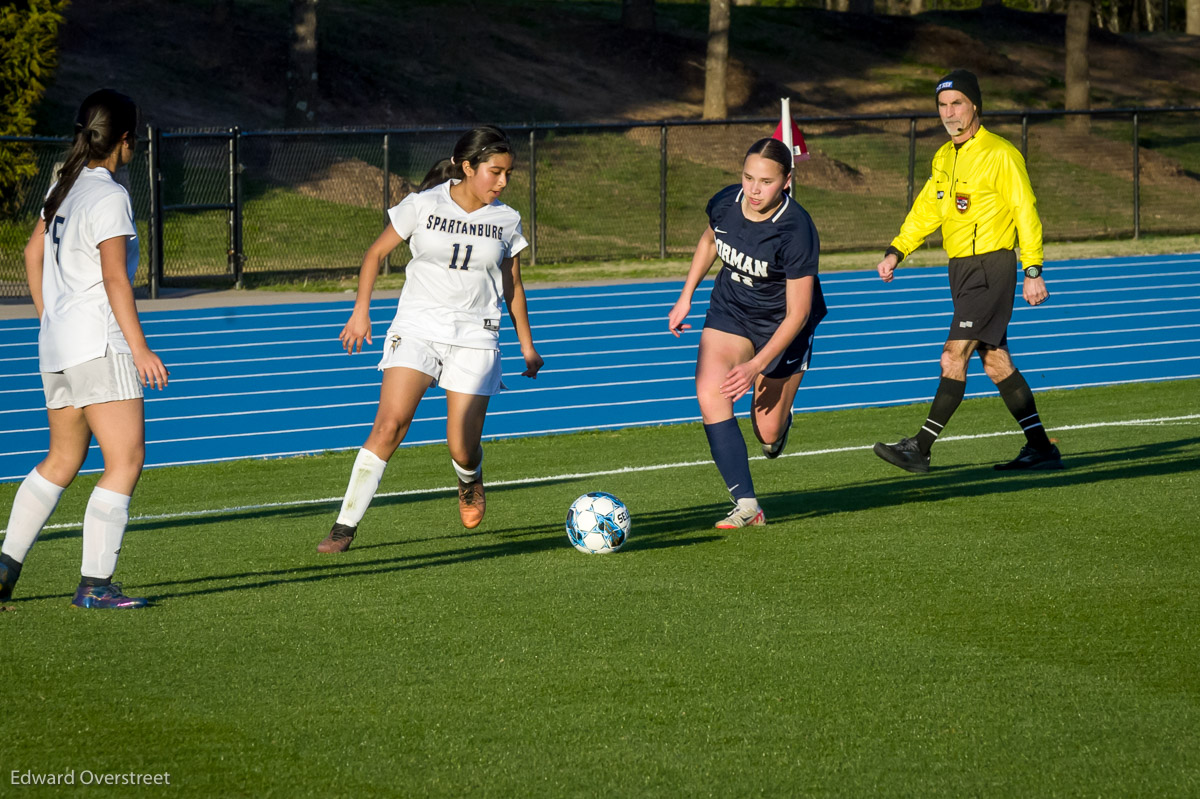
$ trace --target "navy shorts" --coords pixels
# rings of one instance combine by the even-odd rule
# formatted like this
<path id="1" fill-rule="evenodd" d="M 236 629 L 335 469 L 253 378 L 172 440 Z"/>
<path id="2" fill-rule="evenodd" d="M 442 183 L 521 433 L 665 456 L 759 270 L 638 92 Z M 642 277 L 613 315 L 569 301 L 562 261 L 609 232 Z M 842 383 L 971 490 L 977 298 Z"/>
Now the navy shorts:
<path id="1" fill-rule="evenodd" d="M 710 306 L 703 326 L 742 337 L 750 341 L 756 353 L 762 349 L 778 329 L 778 323 L 768 320 L 750 320 L 727 314 Z M 772 379 L 785 379 L 808 368 L 811 358 L 816 326 L 812 318 L 778 357 L 772 361 L 762 373 L 764 377 Z"/>

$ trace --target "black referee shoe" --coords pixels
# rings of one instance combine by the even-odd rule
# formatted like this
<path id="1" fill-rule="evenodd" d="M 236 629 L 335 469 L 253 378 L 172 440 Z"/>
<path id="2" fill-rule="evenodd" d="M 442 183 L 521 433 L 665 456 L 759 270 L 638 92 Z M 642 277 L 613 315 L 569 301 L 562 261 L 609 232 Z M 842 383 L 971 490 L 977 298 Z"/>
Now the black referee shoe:
<path id="1" fill-rule="evenodd" d="M 875 443 L 873 450 L 878 457 L 900 468 L 913 473 L 928 473 L 930 465 L 930 455 L 921 453 L 915 438 L 903 438 L 898 442 L 894 444 Z"/>
<path id="2" fill-rule="evenodd" d="M 1052 445 L 1050 450 L 1044 451 L 1039 450 L 1028 444 L 1021 448 L 1019 455 L 1013 460 L 1006 463 L 994 464 L 994 469 L 1003 471 L 1014 470 L 1055 470 L 1064 468 L 1058 448 Z"/>

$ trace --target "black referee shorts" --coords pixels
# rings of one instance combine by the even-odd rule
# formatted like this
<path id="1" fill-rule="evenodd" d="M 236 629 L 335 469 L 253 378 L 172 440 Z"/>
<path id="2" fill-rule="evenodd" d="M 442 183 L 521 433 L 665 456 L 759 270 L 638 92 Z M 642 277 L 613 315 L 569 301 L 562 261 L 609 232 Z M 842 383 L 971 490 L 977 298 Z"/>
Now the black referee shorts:
<path id="1" fill-rule="evenodd" d="M 998 348 L 1005 348 L 1007 344 L 1007 328 L 1012 316 L 1017 278 L 1016 271 L 1016 256 L 1013 250 L 1006 249 L 978 255 L 949 259 L 949 278 L 954 311 L 947 340 L 973 340 Z"/>

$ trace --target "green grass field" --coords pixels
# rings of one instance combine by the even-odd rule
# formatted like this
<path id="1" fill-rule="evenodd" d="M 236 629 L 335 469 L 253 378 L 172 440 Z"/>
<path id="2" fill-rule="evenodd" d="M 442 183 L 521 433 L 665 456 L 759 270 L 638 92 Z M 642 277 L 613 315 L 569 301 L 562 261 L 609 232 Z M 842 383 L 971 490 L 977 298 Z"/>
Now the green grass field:
<path id="1" fill-rule="evenodd" d="M 925 409 L 906 407 L 802 415 L 784 459 L 751 464 L 769 526 L 732 533 L 711 528 L 727 504 L 697 424 L 488 443 L 489 510 L 480 529 L 460 528 L 444 447 L 405 448 L 394 458 L 354 548 L 341 557 L 314 552 L 333 519 L 341 495 L 353 454 L 150 470 L 134 499 L 132 522 L 118 572 L 130 594 L 153 596 L 156 606 L 140 612 L 82 612 L 67 606 L 81 557 L 78 528 L 49 529 L 31 555 L 16 598 L 0 616 L 5 796 L 133 794 L 89 785 L 42 790 L 10 784 L 14 774 L 170 772 L 172 787 L 137 790 L 179 796 L 1195 796 L 1200 790 L 1200 522 L 1200 381 L 1041 393 L 1038 401 L 1069 466 L 1059 473 L 1000 475 L 990 468 L 1021 446 L 998 399 L 964 402 L 926 477 L 907 475 L 875 459 L 868 446 L 914 431 Z M 630 544 L 614 556 L 586 556 L 571 549 L 561 526 L 567 505 L 582 492 L 601 489 L 624 498 L 634 517 Z M 51 524 L 79 521 L 94 475 L 69 488 Z M 7 507 L 17 486 L 4 484 L 0 504 Z"/>

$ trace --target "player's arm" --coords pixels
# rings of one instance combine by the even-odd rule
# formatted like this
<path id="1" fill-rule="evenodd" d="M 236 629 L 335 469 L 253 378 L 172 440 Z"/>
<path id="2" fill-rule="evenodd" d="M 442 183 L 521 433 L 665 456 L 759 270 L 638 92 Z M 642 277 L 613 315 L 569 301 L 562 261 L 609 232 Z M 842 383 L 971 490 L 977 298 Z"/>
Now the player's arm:
<path id="1" fill-rule="evenodd" d="M 339 339 L 347 353 L 361 352 L 364 339 L 368 345 L 372 344 L 370 313 L 370 300 L 375 281 L 383 261 L 403 240 L 393 225 L 389 224 L 367 250 L 360 268 L 355 304 L 350 318 L 339 335 Z"/>
<path id="2" fill-rule="evenodd" d="M 784 319 L 769 340 L 750 360 L 731 369 L 720 387 L 722 395 L 735 402 L 753 387 L 756 377 L 789 346 L 803 328 L 808 319 L 811 309 L 815 278 L 811 275 L 798 278 L 789 278 L 786 282 L 786 310 Z"/>
<path id="3" fill-rule="evenodd" d="M 45 221 L 39 218 L 29 240 L 24 249 L 24 260 L 28 285 L 38 318 L 41 318 L 43 310 L 42 280 L 43 276 L 45 239 Z"/>
<path id="4" fill-rule="evenodd" d="M 699 239 L 680 297 L 669 313 L 669 329 L 677 338 L 682 330 L 690 329 L 692 325 L 682 323 L 690 312 L 692 298 L 696 289 L 711 269 L 717 254 L 714 230 L 709 225 Z"/>
<path id="5" fill-rule="evenodd" d="M 168 372 L 161 360 L 149 347 L 139 320 L 132 288 L 126 268 L 127 239 L 123 234 L 101 241 L 98 246 L 100 256 L 103 285 L 115 319 L 130 349 L 135 367 L 143 386 L 161 388 L 167 386 Z"/>
<path id="6" fill-rule="evenodd" d="M 1022 267 L 1040 266 L 1044 263 L 1043 230 L 1037 208 L 1037 203 L 1024 161 L 1019 155 L 1015 154 L 1001 159 L 996 180 L 996 188 L 1011 210 L 1017 231 L 1021 254 Z M 1025 276 L 1022 283 L 1022 294 L 1028 305 L 1039 305 L 1050 296 L 1042 276 L 1032 278 Z"/>
<path id="7" fill-rule="evenodd" d="M 523 376 L 535 378 L 537 373 L 545 363 L 535 349 L 529 320 L 526 297 L 521 276 L 518 255 L 503 260 L 501 264 L 503 295 L 519 341 L 526 366 Z"/>
<path id="8" fill-rule="evenodd" d="M 922 244 L 940 225 L 942 221 L 937 196 L 937 190 L 931 176 L 915 199 L 898 235 L 893 239 L 886 255 L 877 266 L 877 272 L 885 282 L 890 282 L 899 263 Z"/>

